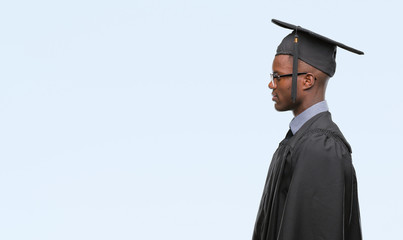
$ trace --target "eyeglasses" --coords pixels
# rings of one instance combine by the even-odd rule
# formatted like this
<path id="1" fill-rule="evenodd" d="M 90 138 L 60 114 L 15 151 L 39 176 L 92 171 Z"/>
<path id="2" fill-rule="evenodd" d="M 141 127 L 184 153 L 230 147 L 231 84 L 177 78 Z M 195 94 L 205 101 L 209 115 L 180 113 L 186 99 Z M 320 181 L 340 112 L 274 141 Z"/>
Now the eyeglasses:
<path id="1" fill-rule="evenodd" d="M 274 79 L 277 79 L 277 81 L 280 80 L 281 77 L 289 77 L 293 75 L 294 74 L 289 74 L 279 75 L 276 73 L 270 73 L 270 80 L 273 85 L 274 83 Z M 307 74 L 307 72 L 303 72 L 301 73 L 297 73 L 297 76 L 305 74 Z"/>

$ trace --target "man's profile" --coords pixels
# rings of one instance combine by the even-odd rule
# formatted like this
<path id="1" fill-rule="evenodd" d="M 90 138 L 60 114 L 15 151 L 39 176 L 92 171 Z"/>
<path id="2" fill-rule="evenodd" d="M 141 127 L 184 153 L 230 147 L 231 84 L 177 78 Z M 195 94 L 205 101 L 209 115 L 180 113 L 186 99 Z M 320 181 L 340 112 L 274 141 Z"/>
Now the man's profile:
<path id="1" fill-rule="evenodd" d="M 253 240 L 362 240 L 357 192 L 357 181 L 351 157 L 351 147 L 337 126 L 332 120 L 325 98 L 327 83 L 334 74 L 336 69 L 336 49 L 339 47 L 358 54 L 364 54 L 362 52 L 298 26 L 272 19 L 273 23 L 294 31 L 283 39 L 278 48 L 272 65 L 273 71 L 269 85 L 275 105 L 275 109 L 279 111 L 293 111 L 294 117 L 290 124 L 290 129 L 274 154 L 269 169 L 254 228 Z"/>

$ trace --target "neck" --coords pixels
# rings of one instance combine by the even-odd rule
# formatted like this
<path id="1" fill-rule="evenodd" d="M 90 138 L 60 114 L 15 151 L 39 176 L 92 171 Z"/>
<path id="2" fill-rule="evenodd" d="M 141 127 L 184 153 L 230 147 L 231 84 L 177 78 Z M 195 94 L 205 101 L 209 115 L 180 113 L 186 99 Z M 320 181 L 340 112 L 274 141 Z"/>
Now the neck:
<path id="1" fill-rule="evenodd" d="M 320 102 L 325 100 L 324 97 L 320 97 L 322 98 L 317 98 L 313 99 L 310 101 L 303 101 L 299 106 L 294 109 L 293 108 L 293 113 L 294 117 L 298 116 L 300 114 L 310 107 Z"/>

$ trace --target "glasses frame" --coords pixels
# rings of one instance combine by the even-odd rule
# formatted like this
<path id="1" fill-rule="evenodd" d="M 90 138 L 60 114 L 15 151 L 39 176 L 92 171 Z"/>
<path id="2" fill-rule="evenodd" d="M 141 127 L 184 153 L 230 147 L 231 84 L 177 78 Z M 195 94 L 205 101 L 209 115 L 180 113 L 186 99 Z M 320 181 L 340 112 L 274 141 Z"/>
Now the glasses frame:
<path id="1" fill-rule="evenodd" d="M 277 79 L 277 82 L 280 78 L 285 77 L 289 77 L 293 75 L 294 74 L 287 74 L 279 75 L 276 73 L 270 73 L 270 81 L 274 86 L 274 79 Z M 308 72 L 300 72 L 302 73 L 297 73 L 297 76 L 305 74 L 308 74 Z"/>

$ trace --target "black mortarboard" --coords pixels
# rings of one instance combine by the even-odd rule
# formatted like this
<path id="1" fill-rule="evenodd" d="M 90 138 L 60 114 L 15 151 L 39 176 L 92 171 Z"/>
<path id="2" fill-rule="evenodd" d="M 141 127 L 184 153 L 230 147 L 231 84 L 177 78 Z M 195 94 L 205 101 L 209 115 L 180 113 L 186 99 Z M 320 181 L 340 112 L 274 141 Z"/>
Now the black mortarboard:
<path id="1" fill-rule="evenodd" d="M 279 46 L 278 46 L 276 55 L 284 54 L 293 56 L 293 65 L 292 88 L 292 99 L 294 103 L 296 99 L 296 94 L 298 66 L 298 59 L 299 59 L 320 70 L 331 77 L 334 75 L 336 68 L 336 52 L 337 46 L 344 49 L 360 55 L 364 54 L 363 52 L 350 47 L 308 30 L 301 27 L 274 19 L 272 19 L 272 22 L 284 28 L 293 30 L 293 32 L 285 37 Z"/>

